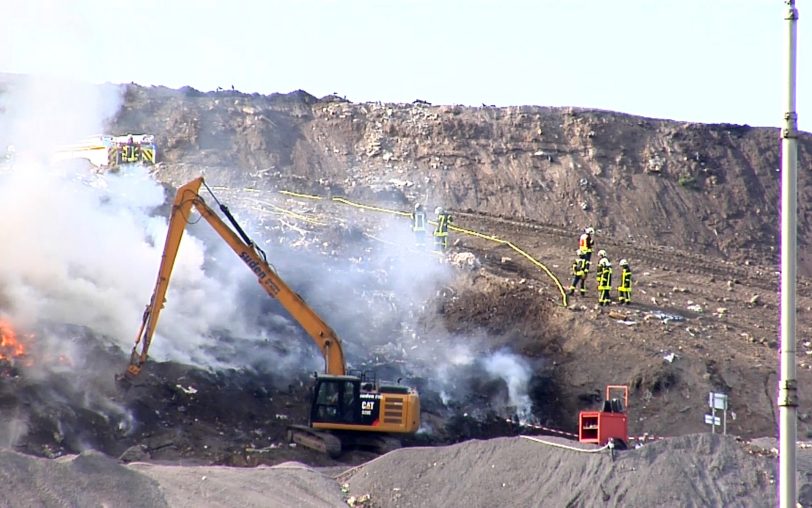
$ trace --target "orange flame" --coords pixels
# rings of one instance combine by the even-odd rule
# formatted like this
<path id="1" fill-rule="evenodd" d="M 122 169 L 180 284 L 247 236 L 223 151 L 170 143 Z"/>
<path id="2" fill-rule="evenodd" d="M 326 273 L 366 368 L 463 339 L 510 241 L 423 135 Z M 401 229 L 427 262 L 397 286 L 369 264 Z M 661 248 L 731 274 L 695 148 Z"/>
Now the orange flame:
<path id="1" fill-rule="evenodd" d="M 13 359 L 22 357 L 27 354 L 26 347 L 18 338 L 18 334 L 14 329 L 10 322 L 0 319 L 0 360 L 13 361 Z"/>

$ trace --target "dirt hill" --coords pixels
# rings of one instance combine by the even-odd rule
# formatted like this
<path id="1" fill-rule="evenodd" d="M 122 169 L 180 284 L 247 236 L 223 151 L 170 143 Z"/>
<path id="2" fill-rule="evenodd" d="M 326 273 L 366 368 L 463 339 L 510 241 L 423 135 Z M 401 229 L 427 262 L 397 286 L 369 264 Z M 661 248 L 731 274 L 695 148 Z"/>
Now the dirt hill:
<path id="1" fill-rule="evenodd" d="M 302 91 L 264 96 L 226 92 L 202 94 L 192 89 L 176 90 L 129 86 L 125 106 L 115 120 L 117 130 L 156 132 L 166 165 L 190 173 L 227 167 L 241 185 L 266 189 L 294 186 L 303 190 L 327 190 L 353 197 L 381 196 L 410 203 L 418 199 L 465 211 L 541 223 L 574 232 L 589 223 L 602 235 L 641 249 L 664 246 L 700 254 L 771 267 L 777 265 L 780 149 L 777 130 L 730 124 L 705 125 L 639 117 L 606 111 L 528 106 L 504 108 L 431 105 L 419 100 L 411 104 L 352 103 L 333 96 L 318 99 Z M 810 216 L 808 172 L 799 171 L 799 262 L 803 276 L 812 274 L 805 226 Z M 800 169 L 809 166 L 812 137 L 804 132 L 799 143 Z"/>
<path id="2" fill-rule="evenodd" d="M 267 96 L 131 85 L 124 88 L 124 104 L 109 124 L 111 134 L 155 133 L 160 158 L 151 175 L 171 188 L 201 174 L 265 249 L 275 267 L 338 332 L 354 367 L 371 368 L 417 385 L 422 395 L 424 431 L 404 445 L 443 445 L 475 438 L 576 431 L 578 410 L 596 407 L 606 384 L 630 385 L 630 433 L 672 437 L 709 431 L 703 421 L 709 390 L 730 395 L 729 433 L 748 438 L 774 435 L 778 323 L 777 264 L 780 147 L 776 129 L 682 123 L 576 108 L 434 106 L 418 100 L 411 104 L 355 104 L 333 96 L 318 99 L 302 91 Z M 4 409 L 3 440 L 22 453 L 54 458 L 92 448 L 123 460 L 242 466 L 298 461 L 317 466 L 360 464 L 374 457 L 366 452 L 350 452 L 337 462 L 285 444 L 285 425 L 306 422 L 310 364 L 299 359 L 315 354 L 294 327 L 278 325 L 283 313 L 247 278 L 241 304 L 272 339 L 247 343 L 236 337 L 222 336 L 211 354 L 225 356 L 249 353 L 251 362 L 240 368 L 191 367 L 153 359 L 135 387 L 123 393 L 111 381 L 126 363 L 125 352 L 87 326 L 48 322 L 47 331 L 87 352 L 78 370 L 93 374 L 78 384 L 68 369 L 34 377 L 23 362 L 4 366 L 0 405 Z M 626 257 L 636 272 L 632 306 L 598 307 L 593 278 L 587 297 L 565 298 L 557 282 L 567 285 L 578 234 L 587 224 L 596 227 L 596 248 L 606 249 L 613 262 Z M 449 208 L 455 219 L 450 252 L 441 259 L 411 247 L 406 214 L 416 202 Z M 806 255 L 811 135 L 804 133 L 799 149 L 799 309 L 812 312 L 811 259 Z M 812 382 L 812 322 L 807 311 L 798 313 L 799 384 Z M 799 436 L 812 438 L 811 396 L 801 389 Z M 196 229 L 214 266 L 228 263 L 212 234 Z M 373 490 L 381 500 L 392 486 L 381 481 L 353 486 L 353 495 Z M 752 504 L 729 494 L 708 494 L 710 502 Z M 298 368 L 273 363 L 282 357 Z M 696 450 L 710 445 L 689 441 Z M 166 216 L 166 204 L 153 214 Z"/>
<path id="3" fill-rule="evenodd" d="M 598 248 L 606 248 L 614 260 L 627 256 L 637 272 L 636 306 L 610 318 L 608 312 L 593 308 L 594 298 L 562 310 L 557 293 L 544 273 L 503 247 L 460 235 L 455 250 L 472 252 L 485 264 L 484 272 L 460 281 L 461 288 L 438 316 L 453 330 L 469 332 L 484 327 L 500 346 L 507 344 L 534 357 L 553 361 L 548 373 L 556 383 L 552 422 L 572 429 L 578 408 L 607 382 L 631 383 L 641 429 L 663 434 L 703 431 L 700 414 L 709 390 L 735 393 L 733 432 L 754 436 L 773 433 L 778 310 L 777 281 L 780 144 L 775 129 L 685 123 L 575 108 L 434 106 L 418 100 L 411 104 L 350 103 L 334 96 L 318 99 L 302 91 L 265 96 L 130 86 L 127 101 L 114 123 L 116 130 L 156 132 L 164 154 L 158 177 L 178 183 L 202 172 L 219 185 L 269 193 L 280 189 L 339 196 L 408 210 L 416 201 L 446 206 L 457 214 L 457 224 L 512 240 L 549 266 L 565 282 L 579 230 L 587 224 L 596 227 Z M 804 132 L 799 146 L 799 308 L 810 308 L 806 224 L 810 218 L 808 166 L 812 137 Z M 803 376 L 810 325 L 801 313 L 798 328 Z M 516 259 L 507 271 L 498 260 L 506 256 Z M 673 364 L 662 359 L 676 353 Z"/>

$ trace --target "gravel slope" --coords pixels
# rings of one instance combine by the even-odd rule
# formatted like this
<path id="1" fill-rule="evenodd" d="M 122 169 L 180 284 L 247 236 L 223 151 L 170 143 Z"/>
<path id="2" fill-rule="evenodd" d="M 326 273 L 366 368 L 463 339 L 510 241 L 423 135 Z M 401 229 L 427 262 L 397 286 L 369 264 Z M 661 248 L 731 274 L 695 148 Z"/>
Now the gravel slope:
<path id="1" fill-rule="evenodd" d="M 0 506 L 231 507 L 290 506 L 319 508 L 347 506 L 352 499 L 357 507 L 442 507 L 545 506 L 703 507 L 708 506 L 743 507 L 775 506 L 777 501 L 775 439 L 761 439 L 758 444 L 743 442 L 734 437 L 709 434 L 695 434 L 650 443 L 641 448 L 613 453 L 557 438 L 513 437 L 482 441 L 474 440 L 444 447 L 400 449 L 343 472 L 313 469 L 293 461 L 270 467 L 241 468 L 134 463 L 125 465 L 96 452 L 55 459 L 37 458 L 6 450 L 0 452 L 0 479 L 4 486 L 0 495 Z M 809 480 L 812 457 L 808 448 L 798 448 L 799 504 L 812 507 L 812 485 Z"/>

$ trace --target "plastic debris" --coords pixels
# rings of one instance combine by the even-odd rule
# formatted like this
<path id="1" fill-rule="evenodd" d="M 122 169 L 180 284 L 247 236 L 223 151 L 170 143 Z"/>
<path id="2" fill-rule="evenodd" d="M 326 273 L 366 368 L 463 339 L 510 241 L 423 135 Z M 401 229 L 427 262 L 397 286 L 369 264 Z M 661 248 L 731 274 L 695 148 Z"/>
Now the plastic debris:
<path id="1" fill-rule="evenodd" d="M 661 311 L 655 311 L 650 314 L 666 323 L 670 321 L 679 322 L 686 320 L 683 316 L 676 314 L 670 313 L 666 313 Z"/>

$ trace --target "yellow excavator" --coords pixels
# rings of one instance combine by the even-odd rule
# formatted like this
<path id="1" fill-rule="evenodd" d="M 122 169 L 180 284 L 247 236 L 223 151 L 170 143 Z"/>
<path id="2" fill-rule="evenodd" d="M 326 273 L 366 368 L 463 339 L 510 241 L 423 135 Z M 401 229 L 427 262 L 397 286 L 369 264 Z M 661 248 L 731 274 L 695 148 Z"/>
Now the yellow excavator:
<path id="1" fill-rule="evenodd" d="M 415 434 L 420 424 L 420 403 L 418 394 L 414 388 L 395 383 L 382 382 L 373 376 L 348 374 L 341 342 L 335 333 L 307 303 L 285 283 L 267 261 L 264 251 L 251 240 L 226 206 L 218 201 L 201 176 L 179 187 L 174 199 L 162 258 L 152 298 L 146 308 L 124 379 L 130 381 L 139 375 L 147 360 L 149 349 L 165 300 L 170 278 L 184 230 L 194 207 L 257 277 L 259 283 L 272 298 L 276 298 L 314 341 L 322 353 L 325 361 L 325 374 L 316 374 L 308 425 L 293 425 L 288 428 L 288 437 L 291 441 L 336 457 L 347 447 L 361 447 L 383 452 L 399 445 L 398 435 Z M 226 223 L 200 196 L 201 186 L 206 188 L 231 226 Z"/>

